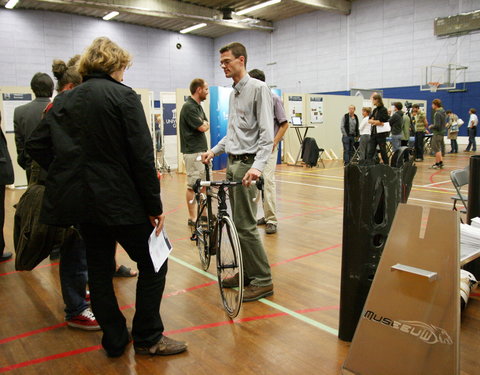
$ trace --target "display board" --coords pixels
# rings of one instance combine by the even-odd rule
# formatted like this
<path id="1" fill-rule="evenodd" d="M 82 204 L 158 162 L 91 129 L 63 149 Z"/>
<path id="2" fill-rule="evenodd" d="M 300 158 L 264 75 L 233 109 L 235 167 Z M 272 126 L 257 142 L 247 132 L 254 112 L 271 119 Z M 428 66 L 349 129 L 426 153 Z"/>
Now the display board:
<path id="1" fill-rule="evenodd" d="M 397 102 L 401 102 L 403 106 L 403 107 L 402 111 L 407 112 L 406 104 L 407 102 L 411 104 L 418 104 L 421 110 L 425 113 L 426 113 L 427 100 L 413 99 L 402 99 L 388 98 L 384 98 L 384 104 L 386 108 L 390 110 L 391 108 L 393 111 L 393 103 Z"/>
<path id="2" fill-rule="evenodd" d="M 306 99 L 305 94 L 295 94 L 283 93 L 283 100 L 288 121 L 290 121 L 292 117 L 296 116 L 301 118 L 304 123 L 306 120 L 305 111 L 306 113 Z"/>
<path id="3" fill-rule="evenodd" d="M 176 118 L 176 96 L 174 92 L 160 92 L 160 103 L 163 121 L 164 137 L 163 154 L 166 162 L 171 169 L 178 169 L 178 163 L 177 141 Z"/>
<path id="4" fill-rule="evenodd" d="M 349 105 L 355 105 L 356 109 L 356 113 L 360 122 L 362 118 L 361 110 L 362 106 L 362 97 L 355 97 L 335 95 L 310 95 L 307 97 L 321 98 L 321 101 L 323 110 L 322 115 L 323 119 L 323 123 L 311 124 L 307 122 L 304 124 L 316 126 L 308 130 L 307 137 L 312 137 L 316 139 L 318 147 L 326 150 L 329 155 L 340 158 L 342 157 L 343 150 L 341 129 L 340 128 L 342 116 L 348 112 Z M 293 163 L 300 148 L 300 145 L 294 129 L 291 125 L 285 136 L 285 141 L 284 162 Z M 288 99 L 288 97 L 294 95 L 284 94 L 284 99 Z M 315 103 L 317 108 L 319 108 L 318 103 Z M 288 102 L 284 104 L 287 106 Z"/>
<path id="5" fill-rule="evenodd" d="M 211 115 L 210 120 L 210 136 L 211 146 L 214 146 L 226 135 L 228 127 L 229 101 L 230 94 L 233 89 L 230 87 L 210 86 L 210 111 Z M 213 160 L 213 170 L 218 170 L 226 168 L 227 162 L 227 155 L 225 154 L 215 157 Z"/>
<path id="6" fill-rule="evenodd" d="M 178 164 L 177 173 L 186 173 L 185 166 L 183 158 L 183 154 L 181 152 L 180 136 L 181 130 L 179 124 L 179 118 L 183 105 L 190 96 L 190 91 L 187 89 L 176 89 L 176 123 L 177 145 L 177 166 Z M 201 103 L 203 109 L 208 120 L 210 117 L 210 94 L 205 101 Z M 205 133 L 207 138 L 207 143 L 210 148 L 210 131 Z"/>
<path id="7" fill-rule="evenodd" d="M 317 125 L 322 124 L 324 120 L 323 116 L 324 110 L 324 106 L 323 97 L 320 95 L 315 95 L 307 95 L 306 101 L 307 107 L 306 115 L 308 124 Z"/>
<path id="8" fill-rule="evenodd" d="M 0 110 L 2 113 L 2 120 L 1 125 L 6 137 L 8 149 L 11 157 L 14 170 L 15 179 L 14 184 L 15 187 L 26 186 L 27 184 L 26 172 L 17 164 L 17 154 L 15 142 L 15 137 L 13 131 L 13 114 L 16 107 L 30 102 L 34 97 L 33 93 L 29 87 L 10 87 L 2 86 L 0 89 Z"/>

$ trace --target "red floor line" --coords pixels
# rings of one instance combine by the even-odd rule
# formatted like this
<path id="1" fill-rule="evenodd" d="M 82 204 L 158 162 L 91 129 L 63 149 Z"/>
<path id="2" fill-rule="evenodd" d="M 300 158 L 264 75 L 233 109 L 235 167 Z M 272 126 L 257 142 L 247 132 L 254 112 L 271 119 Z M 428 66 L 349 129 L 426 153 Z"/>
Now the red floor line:
<path id="1" fill-rule="evenodd" d="M 471 296 L 480 297 L 480 293 L 472 293 L 470 294 Z"/>
<path id="2" fill-rule="evenodd" d="M 59 262 L 56 262 L 52 263 L 39 266 L 36 267 L 35 270 L 38 269 L 50 267 L 54 266 L 59 265 Z M 24 272 L 32 272 L 30 271 L 13 271 L 9 272 L 0 274 L 0 276 L 4 276 L 17 273 Z"/>
<path id="3" fill-rule="evenodd" d="M 0 344 L 4 344 L 15 340 L 31 336 L 36 334 L 45 332 L 58 328 L 66 326 L 67 325 L 66 321 L 52 326 L 42 328 L 28 332 L 23 333 L 15 336 L 7 337 L 9 338 L 0 339 Z"/>
<path id="4" fill-rule="evenodd" d="M 341 246 L 341 244 L 337 244 L 329 247 L 306 254 L 301 255 L 293 258 L 281 261 L 271 264 L 271 267 L 273 267 L 291 262 L 297 260 L 310 256 L 318 254 L 332 249 L 337 248 Z"/>
<path id="5" fill-rule="evenodd" d="M 176 212 L 180 210 L 183 205 L 183 203 L 180 203 L 177 207 L 171 210 L 164 213 L 166 215 L 168 215 Z"/>
<path id="6" fill-rule="evenodd" d="M 1 261 L 0 264 L 6 263 L 10 262 L 14 260 L 14 257 L 13 257 L 9 259 L 4 261 Z"/>
<path id="7" fill-rule="evenodd" d="M 102 349 L 101 345 L 92 346 L 56 354 L 31 360 L 3 367 L 0 368 L 0 373 L 2 373 L 17 369 L 27 367 L 36 364 L 43 363 L 62 358 L 69 357 L 74 355 L 81 354 Z M 206 324 L 174 330 L 164 332 L 165 335 L 171 335 L 180 333 L 189 332 L 228 325 L 272 318 L 282 316 L 289 316 L 285 313 L 281 312 L 279 313 L 267 314 L 265 315 L 249 317 Z M 295 311 L 302 314 L 302 313 L 318 311 L 322 311 L 338 309 L 338 306 L 328 306 L 322 307 Z"/>

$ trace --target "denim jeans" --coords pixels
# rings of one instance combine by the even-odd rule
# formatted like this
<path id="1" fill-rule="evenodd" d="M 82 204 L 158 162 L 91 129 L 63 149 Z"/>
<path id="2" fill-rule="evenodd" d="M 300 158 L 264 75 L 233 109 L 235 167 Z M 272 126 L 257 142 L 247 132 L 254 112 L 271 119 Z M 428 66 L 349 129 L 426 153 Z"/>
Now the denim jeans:
<path id="1" fill-rule="evenodd" d="M 401 146 L 402 134 L 394 135 L 392 133 L 391 137 L 391 141 L 393 152 L 394 152 L 400 149 Z"/>
<path id="2" fill-rule="evenodd" d="M 86 287 L 88 279 L 87 272 L 87 266 L 85 245 L 83 240 L 76 231 L 68 237 L 60 249 L 60 281 L 63 298 L 65 305 L 66 320 L 70 319 L 78 315 L 89 306 L 85 299 L 86 291 Z"/>
<path id="3" fill-rule="evenodd" d="M 343 159 L 345 164 L 349 163 L 350 159 L 353 157 L 354 151 L 354 147 L 353 149 L 354 143 L 354 137 L 352 136 L 342 136 L 343 150 Z"/>
<path id="4" fill-rule="evenodd" d="M 469 143 L 466 149 L 467 151 L 471 151 L 469 150 L 472 149 L 472 151 L 476 151 L 476 138 L 475 140 L 476 134 L 476 127 L 471 127 L 473 128 L 468 128 Z"/>

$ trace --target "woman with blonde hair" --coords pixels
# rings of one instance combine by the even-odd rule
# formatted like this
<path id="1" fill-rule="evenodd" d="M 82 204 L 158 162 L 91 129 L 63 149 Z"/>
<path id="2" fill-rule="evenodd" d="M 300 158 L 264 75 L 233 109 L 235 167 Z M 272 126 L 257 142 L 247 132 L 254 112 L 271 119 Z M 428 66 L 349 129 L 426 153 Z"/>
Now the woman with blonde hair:
<path id="1" fill-rule="evenodd" d="M 115 271 L 115 243 L 119 243 L 137 264 L 139 272 L 136 293 L 136 308 L 132 330 L 135 352 L 139 354 L 160 355 L 176 354 L 186 350 L 186 344 L 163 335 L 164 329 L 159 310 L 167 271 L 167 262 L 156 272 L 149 254 L 148 240 L 154 228 L 157 236 L 161 233 L 165 218 L 160 197 L 160 187 L 154 164 L 151 136 L 140 100 L 134 90 L 122 84 L 125 69 L 131 65 L 131 55 L 108 38 L 102 37 L 94 40 L 80 59 L 78 69 L 83 78 L 83 84 L 67 92 L 58 100 L 29 141 L 28 152 L 49 171 L 41 216 L 44 223 L 63 226 L 80 223 L 80 230 L 86 245 L 87 260 L 92 309 L 103 331 L 102 345 L 110 357 L 121 356 L 130 340 L 125 318 L 119 309 L 113 286 L 112 278 Z"/>

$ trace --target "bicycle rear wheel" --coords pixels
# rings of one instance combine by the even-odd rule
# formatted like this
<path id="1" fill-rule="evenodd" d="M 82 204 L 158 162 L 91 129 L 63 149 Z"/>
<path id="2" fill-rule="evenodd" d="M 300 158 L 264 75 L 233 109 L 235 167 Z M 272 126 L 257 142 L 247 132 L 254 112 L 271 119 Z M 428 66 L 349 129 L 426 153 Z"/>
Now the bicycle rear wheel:
<path id="1" fill-rule="evenodd" d="M 208 214 L 207 203 L 206 199 L 202 199 L 198 205 L 197 214 L 197 219 L 195 225 L 195 238 L 198 251 L 202 268 L 205 272 L 209 267 L 211 258 L 210 251 L 210 221 L 211 219 Z M 201 218 L 207 216 L 207 220 L 206 222 Z"/>
<path id="2" fill-rule="evenodd" d="M 243 264 L 240 244 L 237 231 L 230 217 L 224 216 L 219 223 L 219 235 L 217 253 L 217 272 L 220 292 L 224 308 L 228 316 L 232 318 L 237 316 L 241 307 L 243 295 L 244 278 L 243 273 Z M 238 275 L 239 284 L 237 288 L 231 288 L 231 286 L 224 286 L 224 282 Z"/>

